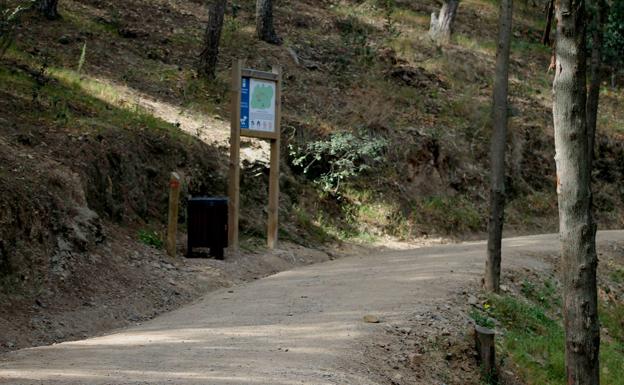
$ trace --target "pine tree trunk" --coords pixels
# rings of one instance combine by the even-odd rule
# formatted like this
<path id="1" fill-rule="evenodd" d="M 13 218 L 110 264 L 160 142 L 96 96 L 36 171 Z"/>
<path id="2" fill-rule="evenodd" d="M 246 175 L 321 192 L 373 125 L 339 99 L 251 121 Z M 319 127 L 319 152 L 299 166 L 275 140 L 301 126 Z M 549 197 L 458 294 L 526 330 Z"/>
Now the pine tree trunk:
<path id="1" fill-rule="evenodd" d="M 559 204 L 560 230 L 564 300 L 564 322 L 566 337 L 566 372 L 568 385 L 599 385 L 599 348 L 600 340 L 597 310 L 597 294 L 596 279 L 597 259 L 595 247 L 596 228 L 592 215 L 588 141 L 586 118 L 586 68 L 585 37 L 586 33 L 584 0 L 559 0 L 557 9 L 556 66 L 555 70 L 553 110 L 557 174 L 557 188 Z"/>
<path id="2" fill-rule="evenodd" d="M 273 17 L 273 0 L 256 0 L 256 31 L 258 38 L 272 44 L 281 44 L 281 39 L 277 35 L 274 28 Z"/>
<path id="3" fill-rule="evenodd" d="M 589 158 L 589 171 L 591 176 L 594 153 L 594 148 L 599 100 L 599 95 L 601 82 L 602 48 L 603 45 L 604 27 L 608 13 L 607 8 L 608 6 L 604 0 L 593 0 L 593 16 L 592 18 L 594 26 L 592 33 L 592 46 L 590 66 L 590 81 L 588 89 L 587 106 L 587 130 Z"/>
<path id="4" fill-rule="evenodd" d="M 204 42 L 204 47 L 200 56 L 200 60 L 198 72 L 204 77 L 210 79 L 214 79 L 216 75 L 216 70 L 219 52 L 219 47 L 222 30 L 226 4 L 226 0 L 211 0 L 208 6 L 208 20 Z"/>
<path id="5" fill-rule="evenodd" d="M 58 0 L 39 0 L 37 7 L 40 13 L 44 15 L 47 19 L 53 20 L 59 18 L 59 15 L 57 7 L 58 5 Z"/>
<path id="6" fill-rule="evenodd" d="M 487 291 L 498 292 L 500 284 L 502 231 L 504 222 L 505 190 L 505 155 L 508 120 L 508 96 L 509 62 L 512 25 L 513 0 L 502 0 L 499 13 L 499 38 L 497 52 L 493 102 L 493 131 L 491 145 L 491 176 L 490 213 L 488 227 L 488 239 L 486 269 L 484 284 Z"/>
<path id="7" fill-rule="evenodd" d="M 453 30 L 453 25 L 459 4 L 459 0 L 445 0 L 445 1 L 441 8 L 439 15 L 434 12 L 431 16 L 431 21 L 429 33 L 430 37 L 439 44 L 445 44 L 450 43 Z"/>
<path id="8" fill-rule="evenodd" d="M 550 34 L 552 27 L 552 22 L 554 14 L 554 9 L 555 7 L 554 0 L 550 0 L 548 4 L 546 23 L 542 39 L 541 40 L 542 44 L 549 46 L 550 44 Z"/>

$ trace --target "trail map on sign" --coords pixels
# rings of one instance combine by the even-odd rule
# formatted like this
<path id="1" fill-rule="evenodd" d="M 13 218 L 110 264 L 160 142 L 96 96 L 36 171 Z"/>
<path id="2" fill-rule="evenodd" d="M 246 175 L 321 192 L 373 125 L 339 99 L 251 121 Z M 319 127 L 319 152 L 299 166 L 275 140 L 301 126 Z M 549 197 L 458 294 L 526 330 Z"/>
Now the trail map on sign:
<path id="1" fill-rule="evenodd" d="M 276 82 L 260 80 L 244 77 L 241 83 L 242 87 L 241 98 L 241 120 L 240 128 L 258 131 L 275 132 L 276 87 Z"/>

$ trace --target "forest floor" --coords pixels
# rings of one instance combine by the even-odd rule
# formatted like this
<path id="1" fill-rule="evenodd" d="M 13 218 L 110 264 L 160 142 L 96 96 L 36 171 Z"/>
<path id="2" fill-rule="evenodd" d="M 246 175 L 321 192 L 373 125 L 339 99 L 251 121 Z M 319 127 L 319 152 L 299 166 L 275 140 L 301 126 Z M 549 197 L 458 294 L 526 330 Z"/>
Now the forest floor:
<path id="1" fill-rule="evenodd" d="M 484 241 L 398 251 L 361 254 L 283 272 L 254 282 L 216 291 L 181 309 L 136 326 L 106 336 L 7 353 L 0 360 L 0 383 L 111 384 L 165 383 L 210 384 L 246 383 L 279 384 L 481 384 L 479 369 L 474 358 L 470 333 L 474 322 L 470 315 L 472 309 L 480 307 L 484 299 L 479 293 L 479 282 L 483 267 Z M 505 291 L 511 293 L 519 288 L 524 276 L 551 277 L 557 270 L 552 257 L 559 247 L 557 234 L 505 239 Z M 598 239 L 601 261 L 611 266 L 615 258 L 622 265 L 624 231 L 599 232 Z M 505 384 L 522 383 L 523 369 L 506 360 L 499 372 Z M 608 291 L 623 289 L 610 283 Z M 603 272 L 613 272 L 612 266 Z"/>

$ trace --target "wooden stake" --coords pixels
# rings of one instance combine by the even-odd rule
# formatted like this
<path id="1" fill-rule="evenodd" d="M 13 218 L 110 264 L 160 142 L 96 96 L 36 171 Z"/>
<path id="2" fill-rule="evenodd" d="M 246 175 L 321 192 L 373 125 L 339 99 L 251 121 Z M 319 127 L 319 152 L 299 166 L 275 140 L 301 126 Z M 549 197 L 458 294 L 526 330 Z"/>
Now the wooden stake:
<path id="1" fill-rule="evenodd" d="M 491 329 L 475 325 L 475 340 L 479 361 L 482 367 L 483 374 L 488 381 L 495 381 L 496 372 L 495 359 L 495 332 Z"/>
<path id="2" fill-rule="evenodd" d="M 170 179 L 170 189 L 169 200 L 168 219 L 167 242 L 167 252 L 170 257 L 176 257 L 176 248 L 177 228 L 179 208 L 180 182 L 180 177 L 176 172 L 172 172 Z"/>
<path id="3" fill-rule="evenodd" d="M 277 134 L 276 139 L 271 140 L 270 166 L 269 185 L 269 204 L 268 215 L 267 238 L 267 245 L 269 249 L 274 249 L 277 245 L 278 238 L 279 198 L 280 153 L 281 115 L 281 68 L 274 66 L 272 72 L 278 75 L 276 91 L 276 120 L 275 129 Z"/>
<path id="4" fill-rule="evenodd" d="M 233 252 L 237 252 L 239 247 L 239 205 L 240 183 L 240 130 L 241 78 L 242 60 L 234 61 L 232 72 L 231 97 L 231 126 L 230 149 L 229 178 L 229 189 L 228 193 L 229 197 L 228 216 L 228 235 L 229 247 Z"/>

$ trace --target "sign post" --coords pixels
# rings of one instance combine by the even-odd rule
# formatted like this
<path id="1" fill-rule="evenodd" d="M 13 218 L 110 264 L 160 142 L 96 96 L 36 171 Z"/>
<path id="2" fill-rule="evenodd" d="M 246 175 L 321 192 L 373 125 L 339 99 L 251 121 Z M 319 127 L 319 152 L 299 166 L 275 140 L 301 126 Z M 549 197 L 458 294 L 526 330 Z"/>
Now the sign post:
<path id="1" fill-rule="evenodd" d="M 177 229 L 179 206 L 180 184 L 180 177 L 177 172 L 172 172 L 170 178 L 170 187 L 168 215 L 167 242 L 166 247 L 168 255 L 173 258 L 176 256 L 176 245 Z"/>
<path id="2" fill-rule="evenodd" d="M 232 79 L 232 96 L 229 189 L 229 224 L 228 229 L 229 243 L 232 250 L 237 251 L 239 244 L 239 233 L 238 224 L 239 220 L 240 166 L 240 136 L 244 136 L 270 140 L 271 151 L 270 158 L 269 193 L 267 233 L 267 246 L 271 249 L 276 248 L 278 235 L 279 196 L 280 125 L 281 121 L 281 71 L 279 67 L 273 67 L 272 73 L 242 68 L 242 61 L 238 61 L 233 64 Z"/>

